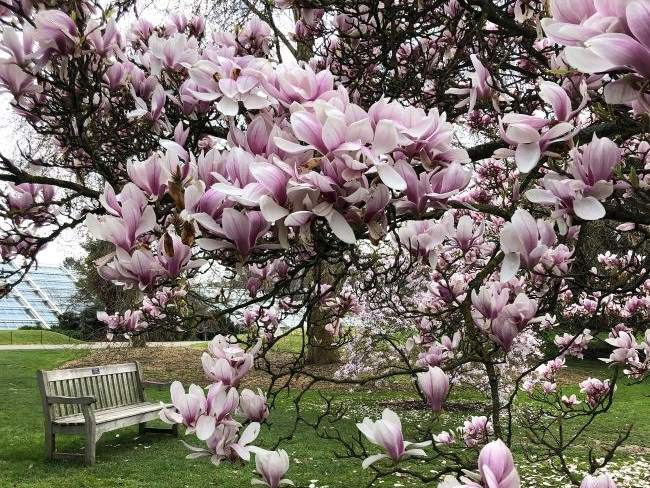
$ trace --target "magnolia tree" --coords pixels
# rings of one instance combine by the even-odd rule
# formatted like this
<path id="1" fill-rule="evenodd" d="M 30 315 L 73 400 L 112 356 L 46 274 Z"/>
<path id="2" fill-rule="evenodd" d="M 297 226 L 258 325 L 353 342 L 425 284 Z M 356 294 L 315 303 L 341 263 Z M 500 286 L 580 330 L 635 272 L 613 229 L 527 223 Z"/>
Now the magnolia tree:
<path id="1" fill-rule="evenodd" d="M 135 3 L 0 1 L 1 37 L 0 87 L 11 95 L 12 109 L 32 130 L 16 157 L 0 156 L 3 189 L 0 243 L 3 260 L 16 262 L 14 282 L 33 265 L 36 253 L 65 230 L 85 224 L 94 237 L 112 243 L 115 251 L 96 262 L 102 278 L 140 291 L 142 307 L 100 317 L 112 333 L 134 334 L 183 309 L 186 282 L 218 265 L 228 279 L 244 282 L 248 298 L 220 306 L 223 315 L 242 308 L 245 335 L 215 338 L 201 360 L 210 387 L 172 385 L 173 408 L 162 413 L 164 421 L 184 424 L 206 447 L 190 445 L 191 457 L 210 456 L 213 462 L 255 458 L 259 482 L 274 488 L 287 482 L 288 454 L 252 446 L 276 396 L 301 375 L 306 389 L 326 382 L 357 386 L 399 377 L 410 378 L 434 420 L 404 441 L 400 418 L 388 408 L 379 420 L 363 419 L 358 438 L 322 428 L 321 421 L 341 418 L 330 400 L 316 424 L 300 416 L 303 393 L 295 395 L 296 427 L 302 421 L 339 443 L 378 478 L 399 473 L 442 487 L 514 488 L 521 485 L 510 448 L 521 437 L 534 441 L 527 453 L 536 461 L 547 460 L 573 484 L 588 487 L 615 487 L 608 474 L 597 475 L 629 435 L 629 427 L 599 449 L 577 449 L 587 428 L 614 402 L 617 381 L 641 381 L 650 369 L 650 331 L 645 331 L 650 304 L 647 253 L 649 146 L 646 136 L 649 106 L 650 4 L 647 0 L 468 0 L 379 2 L 339 0 L 323 1 L 242 2 L 256 17 L 229 33 L 204 23 L 204 18 L 172 14 L 158 24 L 139 14 Z M 558 375 L 599 342 L 612 347 L 603 360 L 612 366 L 610 378 L 585 378 L 573 387 L 558 382 Z M 461 425 L 440 425 L 440 413 L 452 388 L 479 387 L 488 401 Z M 334 378 L 304 368 L 308 346 L 322 354 L 343 348 L 345 360 Z M 289 334 L 303 338 L 300 354 L 285 365 L 268 358 L 276 343 Z M 271 378 L 266 392 L 238 388 L 254 364 Z M 296 17 L 292 33 L 276 25 L 278 10 Z M 572 468 L 568 458 L 578 452 L 587 477 Z M 363 318 L 353 331 L 342 324 L 347 313 Z M 278 328 L 290 316 L 294 325 Z"/>

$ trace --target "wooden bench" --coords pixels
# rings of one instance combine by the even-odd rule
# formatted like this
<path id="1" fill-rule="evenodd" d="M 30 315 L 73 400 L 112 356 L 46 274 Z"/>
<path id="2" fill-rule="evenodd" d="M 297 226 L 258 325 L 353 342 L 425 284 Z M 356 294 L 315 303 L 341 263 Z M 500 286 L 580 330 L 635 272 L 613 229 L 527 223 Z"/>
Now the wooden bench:
<path id="1" fill-rule="evenodd" d="M 162 387 L 170 384 L 144 381 L 141 367 L 138 362 L 123 364 L 45 371 L 39 369 L 37 376 L 45 420 L 45 453 L 47 459 L 84 458 L 85 464 L 93 464 L 95 460 L 95 444 L 103 433 L 139 423 L 139 432 L 165 432 L 177 435 L 177 425 L 173 425 L 171 429 L 159 429 L 146 427 L 146 422 L 158 419 L 160 410 L 168 406 L 160 403 L 147 402 L 145 394 L 145 387 Z M 56 434 L 85 435 L 85 454 L 56 453 L 55 438 Z"/>

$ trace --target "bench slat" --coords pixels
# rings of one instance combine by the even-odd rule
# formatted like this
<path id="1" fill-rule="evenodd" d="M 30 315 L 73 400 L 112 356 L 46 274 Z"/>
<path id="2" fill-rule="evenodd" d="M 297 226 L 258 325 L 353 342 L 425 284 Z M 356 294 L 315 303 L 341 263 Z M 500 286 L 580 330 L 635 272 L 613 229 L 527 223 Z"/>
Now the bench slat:
<path id="1" fill-rule="evenodd" d="M 95 411 L 96 424 L 100 424 L 149 412 L 154 412 L 171 405 L 163 405 L 156 403 L 143 402 L 137 404 Z M 79 425 L 84 424 L 84 418 L 82 414 L 70 415 L 56 419 L 53 423 L 60 425 Z"/>
<path id="2" fill-rule="evenodd" d="M 88 367 L 54 370 L 46 371 L 48 381 L 58 381 L 67 379 L 88 377 L 111 374 L 131 372 L 137 371 L 137 367 L 135 363 L 125 363 L 123 364 L 116 364 L 93 367 Z"/>

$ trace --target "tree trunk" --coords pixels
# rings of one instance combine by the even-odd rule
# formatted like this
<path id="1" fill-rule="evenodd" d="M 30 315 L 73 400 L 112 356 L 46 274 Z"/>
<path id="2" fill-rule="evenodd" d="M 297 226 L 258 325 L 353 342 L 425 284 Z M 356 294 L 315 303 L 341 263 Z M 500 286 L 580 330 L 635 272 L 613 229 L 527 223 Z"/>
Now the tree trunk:
<path id="1" fill-rule="evenodd" d="M 307 331 L 308 339 L 307 359 L 306 360 L 308 364 L 319 365 L 338 363 L 340 360 L 340 352 L 335 339 L 332 335 L 326 328 L 332 317 L 328 312 L 326 306 L 319 305 L 314 307 L 311 313 Z"/>

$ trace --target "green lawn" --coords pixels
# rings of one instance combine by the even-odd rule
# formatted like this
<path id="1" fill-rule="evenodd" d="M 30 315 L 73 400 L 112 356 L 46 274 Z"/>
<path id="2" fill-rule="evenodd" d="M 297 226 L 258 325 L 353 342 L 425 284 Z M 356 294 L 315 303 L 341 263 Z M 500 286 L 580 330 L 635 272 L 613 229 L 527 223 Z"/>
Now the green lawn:
<path id="1" fill-rule="evenodd" d="M 75 462 L 44 462 L 42 455 L 43 438 L 41 409 L 35 381 L 35 370 L 52 368 L 87 351 L 46 351 L 0 351 L 0 488 L 23 488 L 176 487 L 180 488 L 209 487 L 238 488 L 249 487 L 253 466 L 225 464 L 216 468 L 206 460 L 185 460 L 187 450 L 178 439 L 163 435 L 150 434 L 140 437 L 135 427 L 107 434 L 98 442 L 96 466 L 87 467 Z M 317 486 L 364 487 L 370 479 L 368 473 L 361 470 L 359 461 L 343 461 L 335 458 L 334 453 L 339 450 L 337 445 L 316 436 L 310 427 L 300 426 L 294 438 L 281 444 L 290 453 L 291 467 L 288 475 L 299 487 Z M 635 422 L 635 431 L 629 442 L 636 446 L 650 446 L 650 418 L 646 413 L 650 404 L 650 384 L 627 387 L 621 384 L 618 393 L 618 401 L 608 417 L 599 420 L 586 441 L 590 445 L 615 435 L 622 424 Z M 339 425 L 344 436 L 355 434 L 354 422 L 366 415 L 376 416 L 385 406 L 379 402 L 399 398 L 401 394 L 386 387 L 382 392 L 368 391 L 343 394 L 342 400 L 350 409 L 345 420 Z M 293 418 L 287 398 L 280 401 L 270 418 L 271 428 L 264 428 L 257 444 L 269 448 L 279 435 L 288 432 Z M 398 411 L 404 418 L 406 439 L 412 437 L 416 425 L 426 423 L 429 414 L 419 410 Z M 444 412 L 440 420 L 440 428 L 448 429 L 460 423 L 467 414 Z M 402 478 L 385 479 L 379 486 L 423 486 Z M 81 439 L 71 438 L 58 441 L 64 450 L 81 450 Z M 309 394 L 303 407 L 317 413 L 321 404 L 315 394 Z M 527 488 L 561 488 L 564 484 L 529 482 L 522 485 Z M 529 480 L 544 480 L 545 467 L 535 466 L 530 472 Z M 513 449 L 518 463 L 522 458 L 526 445 L 518 445 Z M 153 392 L 152 398 L 165 399 L 166 392 Z M 619 484 L 619 488 L 638 488 L 650 485 L 631 485 Z M 620 458 L 625 461 L 631 459 L 631 450 Z M 188 442 L 199 444 L 193 436 L 187 438 Z M 602 368 L 601 364 L 591 364 L 590 368 Z M 378 452 L 377 448 L 370 448 L 371 452 Z M 528 470 L 521 462 L 522 471 Z"/>
<path id="2" fill-rule="evenodd" d="M 0 345 L 19 344 L 17 345 L 40 344 L 60 344 L 77 343 L 82 342 L 78 340 L 59 333 L 47 330 L 0 330 Z"/>

